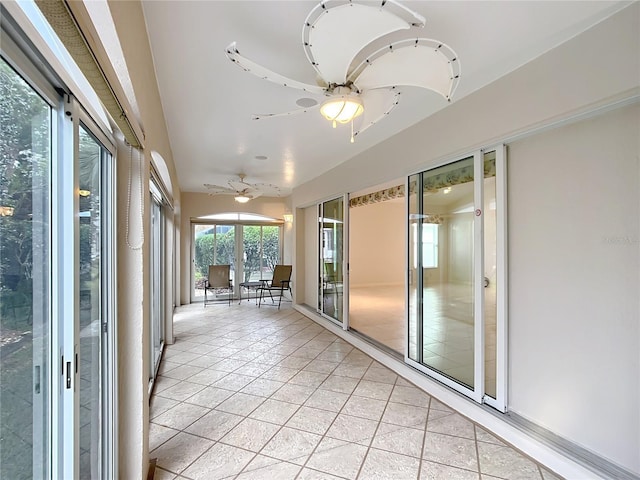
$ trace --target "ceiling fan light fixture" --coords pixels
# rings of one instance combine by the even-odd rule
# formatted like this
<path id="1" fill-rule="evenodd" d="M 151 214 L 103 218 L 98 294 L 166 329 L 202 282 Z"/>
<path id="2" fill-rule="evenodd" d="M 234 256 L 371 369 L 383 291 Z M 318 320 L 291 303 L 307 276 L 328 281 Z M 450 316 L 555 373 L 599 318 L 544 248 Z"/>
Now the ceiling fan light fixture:
<path id="1" fill-rule="evenodd" d="M 343 95 L 330 98 L 323 103 L 320 109 L 321 114 L 328 120 L 333 122 L 334 129 L 336 125 L 336 122 L 344 124 L 348 123 L 363 113 L 364 109 L 362 102 L 358 97 L 347 95 Z"/>
<path id="2" fill-rule="evenodd" d="M 248 202 L 252 199 L 250 197 L 243 194 L 238 194 L 238 195 L 234 197 L 234 200 L 239 203 L 241 203 L 243 204 Z"/>

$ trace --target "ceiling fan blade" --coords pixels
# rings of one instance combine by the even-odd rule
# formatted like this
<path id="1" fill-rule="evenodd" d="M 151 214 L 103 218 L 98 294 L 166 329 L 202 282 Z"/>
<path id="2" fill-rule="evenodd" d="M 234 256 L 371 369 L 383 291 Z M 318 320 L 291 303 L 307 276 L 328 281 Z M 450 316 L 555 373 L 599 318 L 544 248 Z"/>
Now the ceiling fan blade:
<path id="1" fill-rule="evenodd" d="M 259 183 L 253 185 L 255 192 L 260 192 L 260 195 L 275 196 L 281 196 L 281 189 L 277 186 L 273 184 Z"/>
<path id="2" fill-rule="evenodd" d="M 204 183 L 204 187 L 210 190 L 209 194 L 230 194 L 235 193 L 235 190 L 230 189 L 230 188 L 217 185 L 209 184 Z"/>
<path id="3" fill-rule="evenodd" d="M 398 103 L 400 94 L 395 87 L 390 88 L 377 89 L 366 91 L 360 95 L 362 101 L 364 106 L 364 111 L 362 115 L 363 119 L 358 130 L 354 132 L 354 137 L 360 134 L 390 113 Z"/>
<path id="4" fill-rule="evenodd" d="M 242 181 L 236 181 L 230 180 L 228 183 L 231 189 L 238 192 L 241 192 L 245 190 L 250 190 L 252 186 L 251 184 L 246 183 Z"/>
<path id="5" fill-rule="evenodd" d="M 303 44 L 307 58 L 327 84 L 345 84 L 348 68 L 359 51 L 373 41 L 389 33 L 415 26 L 423 27 L 425 18 L 392 0 L 388 0 L 375 5 L 343 0 L 328 0 L 315 7 L 308 16 L 303 27 Z"/>
<path id="6" fill-rule="evenodd" d="M 313 106 L 295 110 L 286 112 L 271 114 L 254 114 L 252 117 L 253 120 L 258 120 L 266 118 L 279 117 L 289 116 L 299 114 L 306 113 L 310 111 L 317 110 L 320 106 L 320 104 Z"/>
<path id="7" fill-rule="evenodd" d="M 226 47 L 226 54 L 229 59 L 244 70 L 263 79 L 270 81 L 277 84 L 321 95 L 326 93 L 324 88 L 319 86 L 304 83 L 285 77 L 270 70 L 240 55 L 235 42 Z"/>
<path id="8" fill-rule="evenodd" d="M 414 39 L 395 42 L 379 50 L 361 63 L 350 77 L 358 89 L 365 91 L 369 89 L 402 85 L 422 87 L 441 94 L 444 98 L 450 101 L 459 81 L 460 73 L 460 63 L 454 51 L 443 43 L 430 39 Z"/>

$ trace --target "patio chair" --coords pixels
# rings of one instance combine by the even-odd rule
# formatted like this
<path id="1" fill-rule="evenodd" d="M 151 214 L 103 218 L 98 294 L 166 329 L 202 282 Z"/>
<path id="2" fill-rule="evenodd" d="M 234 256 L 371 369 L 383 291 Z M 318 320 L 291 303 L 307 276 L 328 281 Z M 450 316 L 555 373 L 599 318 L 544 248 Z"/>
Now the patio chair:
<path id="1" fill-rule="evenodd" d="M 291 293 L 290 284 L 290 280 L 292 272 L 292 265 L 276 265 L 273 274 L 272 280 L 264 280 L 262 284 L 258 289 L 259 294 L 258 301 L 258 307 L 260 307 L 262 303 L 266 292 L 268 292 L 274 306 L 275 306 L 274 292 L 276 292 L 278 299 L 277 305 L 279 310 L 281 304 L 282 298 L 285 290 L 289 290 Z"/>
<path id="2" fill-rule="evenodd" d="M 230 265 L 209 265 L 208 277 L 205 283 L 205 289 L 204 287 L 205 295 L 204 306 L 221 300 L 215 298 L 221 293 L 225 291 L 228 292 L 228 302 L 231 306 L 231 299 L 233 295 L 233 285 L 230 276 Z M 207 295 L 208 290 L 213 294 L 214 299 L 208 300 Z"/>

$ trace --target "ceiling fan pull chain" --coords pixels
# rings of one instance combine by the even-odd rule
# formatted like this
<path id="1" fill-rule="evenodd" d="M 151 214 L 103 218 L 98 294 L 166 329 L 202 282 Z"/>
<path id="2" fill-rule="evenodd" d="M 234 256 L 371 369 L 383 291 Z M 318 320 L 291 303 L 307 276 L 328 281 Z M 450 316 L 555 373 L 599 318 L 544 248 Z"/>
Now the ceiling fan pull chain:
<path id="1" fill-rule="evenodd" d="M 354 143 L 354 135 L 353 118 L 351 121 L 351 137 L 350 142 L 353 143 Z"/>
<path id="2" fill-rule="evenodd" d="M 335 118 L 333 121 L 333 128 L 335 129 L 337 125 L 336 122 Z"/>

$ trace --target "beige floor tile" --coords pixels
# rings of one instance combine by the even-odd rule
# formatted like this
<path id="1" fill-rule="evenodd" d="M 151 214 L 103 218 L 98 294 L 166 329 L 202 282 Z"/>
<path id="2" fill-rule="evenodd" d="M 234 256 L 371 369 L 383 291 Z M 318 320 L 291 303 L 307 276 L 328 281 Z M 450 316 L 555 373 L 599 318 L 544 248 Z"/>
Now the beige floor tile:
<path id="1" fill-rule="evenodd" d="M 343 407 L 342 412 L 346 414 L 377 421 L 381 418 L 387 404 L 386 401 L 363 397 L 359 397 L 354 394 L 349 399 Z"/>
<path id="2" fill-rule="evenodd" d="M 330 438 L 324 438 L 311 456 L 306 465 L 307 467 L 327 473 L 349 479 L 355 479 L 366 454 L 367 448 L 363 446 Z"/>
<path id="3" fill-rule="evenodd" d="M 354 365 L 342 363 L 334 370 L 333 374 L 335 375 L 353 378 L 360 379 L 363 377 L 367 370 L 369 365 Z"/>
<path id="4" fill-rule="evenodd" d="M 302 370 L 290 379 L 288 383 L 306 386 L 316 388 L 328 377 L 328 374 L 309 371 L 307 370 Z"/>
<path id="5" fill-rule="evenodd" d="M 322 435 L 328 430 L 337 415 L 335 412 L 303 406 L 287 421 L 286 425 L 289 427 L 317 434 Z"/>
<path id="6" fill-rule="evenodd" d="M 153 395 L 151 400 L 150 407 L 150 418 L 152 419 L 162 413 L 177 405 L 179 402 L 178 401 L 156 395 Z"/>
<path id="7" fill-rule="evenodd" d="M 195 405 L 185 403 L 181 403 L 152 419 L 154 423 L 178 430 L 182 430 L 197 420 L 210 411 L 209 409 Z"/>
<path id="8" fill-rule="evenodd" d="M 149 427 L 149 450 L 152 451 L 163 443 L 171 438 L 181 431 L 177 430 L 157 424 L 152 422 Z"/>
<path id="9" fill-rule="evenodd" d="M 309 397 L 313 393 L 315 389 L 311 387 L 302 386 L 300 385 L 286 384 L 270 397 L 274 399 L 297 404 L 302 405 Z"/>
<path id="10" fill-rule="evenodd" d="M 177 478 L 175 473 L 173 473 L 158 467 L 156 467 L 154 471 L 154 473 L 153 480 L 173 480 Z"/>
<path id="11" fill-rule="evenodd" d="M 255 455 L 254 453 L 221 443 L 217 443 L 196 461 L 184 471 L 184 475 L 195 480 L 217 480 L 226 478 L 239 473 L 249 462 Z"/>
<path id="12" fill-rule="evenodd" d="M 435 433 L 426 432 L 424 442 L 423 455 L 423 459 L 434 462 L 469 470 L 478 471 L 478 461 L 476 451 L 476 442 L 468 439 Z"/>
<path id="13" fill-rule="evenodd" d="M 328 473 L 315 470 L 308 468 L 303 468 L 296 480 L 344 480 L 344 477 L 339 477 L 332 475 L 328 474 Z"/>
<path id="14" fill-rule="evenodd" d="M 286 383 L 282 382 L 263 378 L 257 378 L 247 385 L 241 389 L 241 392 L 258 396 L 268 397 L 274 393 Z"/>
<path id="15" fill-rule="evenodd" d="M 299 471 L 301 470 L 301 466 L 290 463 L 284 462 L 279 462 L 272 465 L 250 470 L 246 470 L 238 476 L 237 475 L 236 480 L 295 480 Z"/>
<path id="16" fill-rule="evenodd" d="M 186 399 L 184 403 L 189 403 L 208 408 L 214 408 L 225 400 L 233 395 L 233 391 L 212 387 L 206 387 L 194 395 Z"/>
<path id="17" fill-rule="evenodd" d="M 162 374 L 163 376 L 179 380 L 184 380 L 197 373 L 203 370 L 203 368 L 191 365 L 180 364 L 176 367 Z"/>
<path id="18" fill-rule="evenodd" d="M 433 413 L 437 411 L 430 411 L 427 426 L 427 431 L 462 437 L 474 440 L 475 438 L 474 424 L 457 413 L 436 417 L 437 413 Z"/>
<path id="19" fill-rule="evenodd" d="M 272 399 L 267 399 L 249 415 L 251 418 L 276 424 L 281 425 L 285 424 L 296 411 L 300 405 L 280 401 Z"/>
<path id="20" fill-rule="evenodd" d="M 424 435 L 424 430 L 416 429 L 391 424 L 381 423 L 379 426 L 372 443 L 372 447 L 382 450 L 420 458 L 422 453 L 422 443 Z"/>
<path id="21" fill-rule="evenodd" d="M 425 408 L 402 404 L 392 402 L 388 402 L 382 418 L 383 422 L 414 428 L 423 429 L 425 426 L 429 410 L 425 409 Z"/>
<path id="22" fill-rule="evenodd" d="M 398 454 L 386 451 L 379 450 L 373 448 L 369 450 L 358 478 L 360 480 L 414 480 L 418 477 L 420 462 L 418 458 Z"/>
<path id="23" fill-rule="evenodd" d="M 317 389 L 304 404 L 307 406 L 334 412 L 339 412 L 342 408 L 348 399 L 349 395 L 342 393 L 327 390 Z"/>
<path id="24" fill-rule="evenodd" d="M 509 447 L 479 442 L 478 449 L 480 464 L 480 470 L 482 473 L 512 480 L 543 480 L 540 471 L 536 464 L 513 449 Z"/>
<path id="25" fill-rule="evenodd" d="M 321 440 L 322 436 L 311 433 L 298 430 L 291 428 L 285 427 L 278 431 L 275 435 L 264 447 L 261 451 L 262 454 L 299 465 L 303 465 Z"/>
<path id="26" fill-rule="evenodd" d="M 423 460 L 421 468 L 420 477 L 421 480 L 480 480 L 479 474 L 477 472 L 466 470 L 437 463 L 435 463 Z"/>
<path id="27" fill-rule="evenodd" d="M 223 378 L 229 373 L 220 371 L 207 368 L 208 369 L 204 369 L 188 378 L 189 382 L 205 385 L 210 385 Z"/>
<path id="28" fill-rule="evenodd" d="M 223 443 L 256 452 L 260 451 L 280 428 L 278 425 L 249 418 L 245 418 L 220 440 Z"/>
<path id="29" fill-rule="evenodd" d="M 211 384 L 212 387 L 221 388 L 234 391 L 239 391 L 247 385 L 256 379 L 256 377 L 246 375 L 242 375 L 234 373 L 229 373 L 229 374 Z"/>
<path id="30" fill-rule="evenodd" d="M 359 380 L 357 379 L 335 375 L 331 375 L 320 385 L 320 389 L 333 391 L 341 393 L 350 394 L 354 391 L 357 385 Z"/>
<path id="31" fill-rule="evenodd" d="M 423 407 L 428 409 L 430 401 L 430 396 L 414 386 L 404 386 L 396 384 L 393 388 L 390 398 L 390 401 L 398 403 Z"/>
<path id="32" fill-rule="evenodd" d="M 331 362 L 322 360 L 315 359 L 306 366 L 305 366 L 303 370 L 321 373 L 331 374 L 339 364 L 339 363 L 335 362 Z"/>
<path id="33" fill-rule="evenodd" d="M 367 380 L 361 380 L 352 394 L 355 395 L 380 400 L 387 401 L 389 398 L 393 389 L 393 385 L 378 382 L 374 382 Z"/>
<path id="34" fill-rule="evenodd" d="M 157 465 L 162 468 L 171 472 L 180 473 L 190 464 L 203 453 L 212 446 L 214 442 L 182 432 L 181 432 L 161 445 L 150 453 L 150 458 L 157 458 Z"/>
<path id="35" fill-rule="evenodd" d="M 285 382 L 289 380 L 299 372 L 299 370 L 285 367 L 278 366 L 274 366 L 261 375 L 261 378 Z"/>
<path id="36" fill-rule="evenodd" d="M 374 478 L 444 480 L 477 480 L 516 479 L 555 480 L 559 479 L 499 440 L 355 348 L 290 308 L 258 310 L 251 302 L 228 309 L 181 307 L 174 318 L 174 331 L 179 343 L 167 347 L 151 403 L 150 458 L 158 458 L 158 478 L 225 480 L 293 479 L 300 480 L 369 479 Z M 468 329 L 444 317 L 433 322 L 425 333 L 434 337 L 429 345 L 438 359 L 465 359 L 471 344 Z"/>
<path id="37" fill-rule="evenodd" d="M 327 437 L 360 444 L 367 446 L 371 443 L 377 427 L 378 422 L 362 418 L 341 414 L 337 416 L 332 425 L 326 433 Z"/>
<path id="38" fill-rule="evenodd" d="M 213 440 L 219 440 L 243 420 L 244 417 L 225 412 L 215 411 L 211 411 L 186 428 L 186 432 Z"/>

